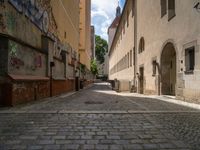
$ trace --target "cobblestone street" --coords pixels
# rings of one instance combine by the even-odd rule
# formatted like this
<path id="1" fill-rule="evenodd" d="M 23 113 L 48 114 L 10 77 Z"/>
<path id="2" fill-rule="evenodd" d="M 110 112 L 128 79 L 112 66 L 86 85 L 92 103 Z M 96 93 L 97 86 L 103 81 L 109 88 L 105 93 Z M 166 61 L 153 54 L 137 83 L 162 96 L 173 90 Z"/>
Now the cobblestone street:
<path id="1" fill-rule="evenodd" d="M 1 108 L 0 113 L 0 150 L 16 149 L 18 150 L 27 149 L 32 150 L 55 149 L 64 149 L 68 150 L 73 149 L 98 149 L 102 150 L 107 149 L 116 150 L 120 149 L 125 150 L 144 150 L 196 150 L 200 149 L 200 111 L 190 108 L 170 103 L 165 102 L 155 99 L 130 96 L 130 94 L 123 96 L 111 90 L 109 86 L 105 83 L 98 83 L 88 88 L 76 93 L 64 95 L 22 105 L 12 108 Z"/>

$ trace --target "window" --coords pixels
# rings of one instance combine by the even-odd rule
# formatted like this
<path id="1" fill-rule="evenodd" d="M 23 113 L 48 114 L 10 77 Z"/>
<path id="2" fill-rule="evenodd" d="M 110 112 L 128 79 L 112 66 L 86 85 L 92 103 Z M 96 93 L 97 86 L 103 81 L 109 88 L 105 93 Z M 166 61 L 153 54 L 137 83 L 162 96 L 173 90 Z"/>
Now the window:
<path id="1" fill-rule="evenodd" d="M 129 51 L 127 57 L 128 57 L 127 64 L 129 69 L 129 62 L 130 58 L 129 55 Z"/>
<path id="2" fill-rule="evenodd" d="M 175 0 L 168 0 L 168 20 L 170 20 L 176 15 L 175 12 Z"/>
<path id="3" fill-rule="evenodd" d="M 135 4 L 135 0 L 132 0 L 132 18 L 134 16 L 134 12 L 135 8 L 134 9 Z"/>
<path id="4" fill-rule="evenodd" d="M 195 65 L 195 47 L 194 46 L 186 49 L 185 50 L 185 66 L 186 70 L 185 73 L 193 73 Z"/>
<path id="5" fill-rule="evenodd" d="M 127 28 L 129 25 L 129 11 L 127 11 Z"/>
<path id="6" fill-rule="evenodd" d="M 152 75 L 153 77 L 156 76 L 156 67 L 157 63 L 156 59 L 153 59 L 152 64 L 152 70 L 153 74 Z"/>
<path id="7" fill-rule="evenodd" d="M 65 33 L 64 31 L 64 37 L 66 40 L 67 35 L 66 31 Z"/>
<path id="8" fill-rule="evenodd" d="M 132 67 L 132 50 L 130 50 L 130 67 Z"/>
<path id="9" fill-rule="evenodd" d="M 133 65 L 135 65 L 135 57 L 136 59 L 135 47 L 133 49 Z"/>
<path id="10" fill-rule="evenodd" d="M 160 0 L 161 6 L 161 17 L 165 16 L 167 13 L 167 0 Z"/>
<path id="11" fill-rule="evenodd" d="M 141 37 L 139 44 L 139 53 L 142 53 L 143 52 L 145 48 L 145 44 L 144 37 Z"/>
<path id="12" fill-rule="evenodd" d="M 123 34 L 125 34 L 125 19 L 123 22 Z"/>

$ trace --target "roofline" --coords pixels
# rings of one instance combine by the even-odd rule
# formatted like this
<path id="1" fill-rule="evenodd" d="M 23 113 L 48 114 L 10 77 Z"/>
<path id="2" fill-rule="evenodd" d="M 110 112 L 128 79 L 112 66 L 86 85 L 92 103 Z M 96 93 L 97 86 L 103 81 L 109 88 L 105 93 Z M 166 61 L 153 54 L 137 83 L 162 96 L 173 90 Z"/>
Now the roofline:
<path id="1" fill-rule="evenodd" d="M 122 13 L 120 18 L 119 23 L 117 27 L 117 31 L 116 29 L 115 35 L 112 42 L 109 52 L 109 57 L 110 55 L 113 50 L 112 51 L 115 40 L 116 42 L 116 37 L 119 30 L 120 25 L 122 22 L 123 14 L 124 16 L 125 12 L 128 2 L 128 0 L 126 0 L 125 5 L 124 5 Z M 132 1 L 133 0 L 131 0 L 131 1 Z"/>

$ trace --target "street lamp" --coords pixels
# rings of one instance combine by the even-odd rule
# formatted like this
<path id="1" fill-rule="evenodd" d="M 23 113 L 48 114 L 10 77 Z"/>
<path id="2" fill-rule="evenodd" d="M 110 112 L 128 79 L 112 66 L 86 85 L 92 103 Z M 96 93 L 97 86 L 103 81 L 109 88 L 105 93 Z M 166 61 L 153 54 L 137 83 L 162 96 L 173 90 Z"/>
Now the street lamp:
<path id="1" fill-rule="evenodd" d="M 52 75 L 53 77 L 52 73 L 52 69 L 55 65 L 55 64 L 52 60 L 50 63 L 50 97 L 52 97 L 52 89 L 53 91 L 52 86 L 52 82 L 53 78 Z"/>

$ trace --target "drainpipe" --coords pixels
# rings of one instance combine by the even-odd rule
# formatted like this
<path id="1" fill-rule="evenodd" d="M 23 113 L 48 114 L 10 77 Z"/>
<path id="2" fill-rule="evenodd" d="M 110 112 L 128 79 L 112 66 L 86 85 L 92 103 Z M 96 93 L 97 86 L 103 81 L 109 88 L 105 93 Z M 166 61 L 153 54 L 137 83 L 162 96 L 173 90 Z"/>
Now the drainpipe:
<path id="1" fill-rule="evenodd" d="M 137 76 L 137 0 L 134 0 L 134 54 L 135 52 L 134 57 L 134 82 L 136 87 L 135 88 L 137 88 L 137 86 L 136 82 Z M 137 89 L 136 89 L 136 93 L 137 91 Z"/>
<path id="2" fill-rule="evenodd" d="M 50 62 L 50 97 L 54 96 L 53 95 L 52 92 L 53 94 L 52 84 L 53 78 L 53 74 L 51 73 L 53 73 L 52 70 L 52 69 L 55 65 L 55 63 L 54 62 Z"/>

